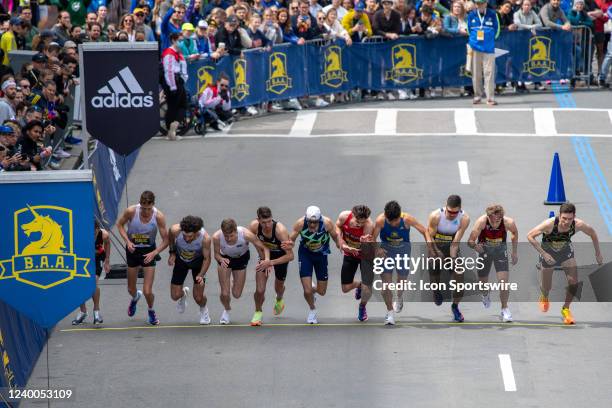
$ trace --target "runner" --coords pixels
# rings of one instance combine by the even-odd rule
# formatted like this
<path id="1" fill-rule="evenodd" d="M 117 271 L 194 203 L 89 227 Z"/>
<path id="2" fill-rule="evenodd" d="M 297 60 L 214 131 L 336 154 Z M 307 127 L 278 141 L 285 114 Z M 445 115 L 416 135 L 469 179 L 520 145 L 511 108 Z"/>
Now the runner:
<path id="1" fill-rule="evenodd" d="M 577 267 L 571 237 L 577 232 L 582 232 L 591 238 L 595 251 L 595 259 L 600 266 L 603 262 L 603 258 L 601 254 L 598 237 L 594 229 L 582 220 L 575 217 L 576 209 L 575 205 L 570 203 L 560 205 L 559 216 L 547 219 L 528 233 L 527 238 L 540 255 L 541 270 L 542 276 L 541 293 L 539 301 L 540 310 L 546 313 L 549 309 L 549 300 L 548 296 L 552 285 L 552 274 L 555 266 L 563 267 L 568 283 L 565 301 L 561 311 L 562 319 L 565 324 L 574 324 L 575 321 L 569 309 L 572 300 L 578 288 L 577 275 Z M 537 243 L 536 238 L 542 234 L 542 243 Z"/>
<path id="2" fill-rule="evenodd" d="M 374 224 L 370 218 L 371 210 L 366 205 L 356 205 L 350 210 L 344 211 L 340 213 L 336 222 L 339 245 L 344 254 L 341 275 L 342 292 L 345 293 L 355 289 L 355 299 L 360 301 L 358 309 L 358 320 L 364 322 L 368 320 L 366 305 L 371 296 L 371 291 L 373 280 L 373 273 L 371 268 L 364 268 L 362 262 L 361 243 L 371 241 Z M 355 276 L 358 266 L 360 269 L 362 281 L 355 281 Z"/>
<path id="3" fill-rule="evenodd" d="M 461 208 L 461 198 L 457 195 L 449 195 L 445 208 L 440 208 L 435 210 L 429 215 L 428 224 L 429 233 L 433 240 L 432 252 L 428 256 L 440 258 L 444 264 L 447 258 L 456 259 L 459 255 L 459 243 L 470 222 L 469 216 Z M 456 290 L 453 294 L 453 300 L 451 308 L 455 322 L 463 322 L 464 318 L 458 307 L 460 301 L 462 297 L 462 292 Z M 432 282 L 440 283 L 440 278 L 442 269 L 435 266 L 430 269 L 430 278 Z M 443 301 L 442 293 L 438 290 L 433 291 L 434 301 L 437 306 L 441 305 Z M 458 282 L 463 282 L 463 274 L 456 273 L 453 269 L 451 278 Z"/>
<path id="4" fill-rule="evenodd" d="M 397 201 L 389 201 L 384 208 L 384 212 L 378 215 L 376 219 L 373 235 L 375 240 L 379 236 L 381 243 L 381 248 L 385 257 L 394 258 L 398 255 L 411 255 L 410 228 L 413 227 L 423 235 L 426 243 L 432 242 L 428 230 L 411 215 L 402 211 L 401 207 Z M 394 313 L 400 313 L 403 308 L 403 290 L 396 290 L 397 301 L 393 302 L 393 293 L 389 290 L 383 290 L 382 295 L 386 305 L 387 309 L 385 320 L 385 325 L 395 325 L 395 318 Z M 397 269 L 393 269 L 387 270 L 382 274 L 381 278 L 384 283 L 388 283 L 392 282 L 392 272 L 397 271 L 397 283 L 405 281 L 410 271 L 406 269 Z"/>
<path id="5" fill-rule="evenodd" d="M 210 266 L 211 260 L 211 238 L 204 228 L 202 218 L 193 216 L 185 216 L 179 224 L 175 224 L 169 229 L 170 254 L 168 261 L 168 265 L 174 268 L 171 283 L 171 297 L 173 301 L 177 301 L 177 309 L 179 313 L 184 313 L 189 292 L 189 286 L 183 286 L 189 270 L 191 270 L 194 282 L 193 291 L 194 300 L 200 307 L 200 324 L 206 325 L 210 324 L 211 319 L 206 305 L 207 299 L 204 293 L 206 278 L 205 276 Z"/>
<path id="6" fill-rule="evenodd" d="M 309 206 L 304 217 L 298 219 L 294 224 L 290 239 L 294 243 L 299 235 L 301 239 L 298 252 L 299 271 L 305 299 L 309 307 L 309 312 L 306 323 L 317 324 L 317 311 L 315 307 L 316 295 L 324 296 L 327 288 L 328 274 L 328 262 L 327 257 L 330 252 L 329 244 L 330 236 L 334 241 L 339 249 L 340 248 L 337 231 L 333 223 L 328 217 L 322 216 L 318 206 Z M 317 282 L 315 286 L 312 278 L 313 270 L 316 275 Z"/>
<path id="7" fill-rule="evenodd" d="M 94 224 L 95 238 L 95 255 L 96 287 L 92 298 L 94 306 L 94 315 L 93 324 L 103 324 L 103 319 L 100 313 L 100 309 L 99 305 L 100 301 L 100 290 L 98 285 L 98 281 L 101 275 L 103 268 L 105 273 L 110 272 L 110 265 L 109 261 L 110 257 L 110 243 L 109 234 L 106 230 L 102 229 L 99 223 L 95 220 Z M 88 315 L 87 312 L 86 303 L 80 304 L 80 310 L 77 314 L 76 318 L 72 321 L 72 325 L 77 325 L 82 324 Z"/>
<path id="8" fill-rule="evenodd" d="M 500 205 L 492 205 L 486 208 L 486 213 L 478 218 L 475 223 L 468 240 L 468 245 L 477 251 L 481 258 L 484 266 L 478 272 L 479 282 L 488 282 L 488 277 L 492 266 L 494 264 L 498 282 L 509 282 L 509 271 L 507 247 L 507 231 L 511 233 L 512 246 L 511 261 L 514 266 L 518 261 L 518 230 L 513 219 L 505 216 L 504 208 Z M 512 322 L 512 315 L 508 306 L 509 290 L 500 290 L 501 310 L 500 318 L 504 322 Z M 489 308 L 491 303 L 489 291 L 482 293 L 482 301 L 485 308 Z"/>
<path id="9" fill-rule="evenodd" d="M 152 325 L 158 325 L 159 321 L 153 308 L 154 302 L 153 284 L 155 275 L 155 267 L 158 256 L 168 245 L 168 237 L 165 216 L 155 206 L 155 194 L 150 191 L 143 191 L 138 204 L 127 208 L 117 222 L 116 226 L 119 233 L 126 243 L 127 275 L 128 292 L 132 297 L 127 312 L 130 317 L 135 315 L 138 302 L 143 294 L 148 305 L 148 322 Z M 142 266 L 144 276 L 143 291 L 137 290 L 136 284 L 139 270 Z M 156 248 L 156 238 L 158 231 L 162 239 L 161 245 Z M 127 232 L 124 228 L 127 223 Z"/>
<path id="10" fill-rule="evenodd" d="M 221 224 L 221 229 L 213 233 L 214 256 L 219 266 L 218 271 L 220 287 L 220 300 L 224 307 L 220 320 L 220 324 L 230 324 L 230 290 L 235 299 L 239 299 L 245 286 L 246 274 L 246 269 L 250 258 L 249 243 L 254 244 L 261 258 L 256 267 L 256 273 L 261 273 L 268 277 L 272 269 L 269 249 L 248 229 L 237 225 L 233 219 L 224 219 Z"/>
<path id="11" fill-rule="evenodd" d="M 270 250 L 270 265 L 273 265 L 275 276 L 275 285 L 276 298 L 273 310 L 274 315 L 280 315 L 285 307 L 283 296 L 285 289 L 285 280 L 287 275 L 288 263 L 294 259 L 294 255 L 292 249 L 283 249 L 283 242 L 289 241 L 289 235 L 285 226 L 281 223 L 274 220 L 270 208 L 266 207 L 261 207 L 257 209 L 257 218 L 250 223 L 249 230 Z M 262 308 L 265 298 L 265 292 L 268 276 L 266 273 L 256 273 L 256 290 L 254 295 L 255 307 L 255 312 L 251 321 L 251 326 L 260 326 L 262 323 Z"/>

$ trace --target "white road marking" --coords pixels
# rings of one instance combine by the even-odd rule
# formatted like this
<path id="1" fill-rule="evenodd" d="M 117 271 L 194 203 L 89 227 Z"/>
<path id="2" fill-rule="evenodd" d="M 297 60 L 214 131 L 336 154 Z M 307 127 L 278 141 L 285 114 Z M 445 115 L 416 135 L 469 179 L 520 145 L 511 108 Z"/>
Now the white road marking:
<path id="1" fill-rule="evenodd" d="M 306 137 L 310 136 L 316 120 L 317 116 L 317 111 L 298 111 L 295 121 L 288 136 L 293 137 Z"/>
<path id="2" fill-rule="evenodd" d="M 466 161 L 458 161 L 458 165 L 461 183 L 462 184 L 470 184 L 470 180 L 469 176 L 468 165 Z"/>
<path id="3" fill-rule="evenodd" d="M 611 125 L 612 123 L 612 109 L 610 110 L 608 110 L 608 114 L 610 119 Z"/>
<path id="4" fill-rule="evenodd" d="M 504 385 L 505 391 L 509 392 L 513 392 L 517 391 L 510 355 L 506 354 L 498 354 L 502 374 Z"/>
<path id="5" fill-rule="evenodd" d="M 477 129 L 475 113 L 475 109 L 454 109 L 454 120 L 457 134 L 477 134 Z"/>
<path id="6" fill-rule="evenodd" d="M 385 109 L 383 110 L 378 110 L 376 119 L 375 124 L 375 135 L 392 135 L 396 134 L 397 130 L 397 109 Z"/>
<path id="7" fill-rule="evenodd" d="M 552 108 L 537 108 L 533 110 L 533 117 L 535 125 L 535 131 L 536 135 L 541 136 L 553 136 L 557 135 L 556 124 L 555 122 L 554 111 Z"/>
<path id="8" fill-rule="evenodd" d="M 214 133 L 207 133 L 205 138 L 218 138 L 222 137 L 229 138 L 289 138 L 298 137 L 321 138 L 348 137 L 371 137 L 373 136 L 382 137 L 374 133 L 338 133 L 307 135 L 299 135 L 293 136 L 289 134 L 250 133 L 248 134 L 224 134 L 219 131 Z M 452 133 L 398 133 L 381 136 L 400 137 L 446 137 L 469 136 L 504 137 L 542 137 L 544 136 L 532 133 L 497 133 L 483 132 L 473 133 L 469 135 L 460 135 L 454 132 Z M 612 138 L 612 134 L 585 134 L 584 135 L 590 138 Z M 576 133 L 557 133 L 553 137 L 575 137 Z M 161 137 L 155 137 L 152 139 L 164 139 Z"/>

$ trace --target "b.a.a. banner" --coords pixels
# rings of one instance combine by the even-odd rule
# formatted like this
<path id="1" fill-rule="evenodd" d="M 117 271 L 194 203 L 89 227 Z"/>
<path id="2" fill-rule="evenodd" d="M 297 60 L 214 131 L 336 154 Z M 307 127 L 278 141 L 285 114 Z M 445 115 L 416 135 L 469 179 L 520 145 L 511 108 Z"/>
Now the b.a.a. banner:
<path id="1" fill-rule="evenodd" d="M 94 224 L 92 176 L 90 171 L 61 171 L 43 175 L 33 174 L 4 174 L 0 179 L 0 232 L 0 299 L 27 316 L 44 328 L 51 328 L 92 294 L 95 288 L 94 265 Z"/>
<path id="2" fill-rule="evenodd" d="M 308 44 L 305 46 L 307 63 L 307 86 L 309 95 L 315 95 L 342 92 L 350 90 L 352 85 L 349 79 L 349 70 L 352 66 L 349 60 L 349 53 L 344 41 L 338 41 L 325 45 L 321 46 L 317 44 Z"/>
<path id="3" fill-rule="evenodd" d="M 305 67 L 304 63 L 305 59 L 304 47 L 300 47 L 288 45 L 281 45 L 273 48 L 271 52 L 264 53 L 266 58 L 265 81 L 265 88 L 268 100 L 288 99 L 305 95 L 307 92 L 305 84 Z"/>

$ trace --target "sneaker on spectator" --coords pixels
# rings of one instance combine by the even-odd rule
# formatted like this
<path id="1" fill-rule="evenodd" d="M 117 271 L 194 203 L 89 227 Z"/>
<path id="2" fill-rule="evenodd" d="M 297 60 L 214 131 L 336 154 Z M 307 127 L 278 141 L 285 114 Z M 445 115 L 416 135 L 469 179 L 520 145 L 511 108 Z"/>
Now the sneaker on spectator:
<path id="1" fill-rule="evenodd" d="M 326 107 L 330 104 L 324 100 L 320 97 L 317 97 L 315 101 L 315 106 L 319 108 Z"/>
<path id="2" fill-rule="evenodd" d="M 437 96 L 436 92 L 434 88 L 430 88 L 429 93 L 429 98 L 435 98 Z"/>
<path id="3" fill-rule="evenodd" d="M 404 100 L 408 99 L 408 93 L 404 90 L 400 89 L 399 91 L 398 89 L 398 99 L 400 100 Z"/>
<path id="4" fill-rule="evenodd" d="M 248 106 L 246 110 L 252 116 L 256 116 L 258 114 L 258 110 L 253 106 Z"/>
<path id="5" fill-rule="evenodd" d="M 73 145 L 77 145 L 81 143 L 82 141 L 82 139 L 74 137 L 75 136 L 70 136 L 66 138 L 65 137 L 65 142 Z"/>
<path id="6" fill-rule="evenodd" d="M 394 91 L 388 91 L 387 94 L 387 99 L 390 100 L 395 100 L 396 98 L 393 92 Z"/>
<path id="7" fill-rule="evenodd" d="M 61 162 L 60 160 L 53 157 L 52 157 L 47 166 L 53 170 L 59 170 L 61 167 Z"/>
<path id="8" fill-rule="evenodd" d="M 418 99 L 418 95 L 415 90 L 412 90 L 409 94 L 409 99 L 412 100 Z"/>
<path id="9" fill-rule="evenodd" d="M 536 90 L 540 90 L 541 91 L 546 90 L 546 86 L 544 84 L 540 83 L 538 84 L 536 84 L 535 87 Z"/>
<path id="10" fill-rule="evenodd" d="M 67 152 L 60 147 L 61 148 L 57 148 L 53 154 L 53 157 L 60 159 L 64 158 L 68 158 L 71 157 L 71 154 Z"/>
<path id="11" fill-rule="evenodd" d="M 289 108 L 296 110 L 302 110 L 302 107 L 300 103 L 297 98 L 293 98 L 289 100 L 288 103 Z"/>

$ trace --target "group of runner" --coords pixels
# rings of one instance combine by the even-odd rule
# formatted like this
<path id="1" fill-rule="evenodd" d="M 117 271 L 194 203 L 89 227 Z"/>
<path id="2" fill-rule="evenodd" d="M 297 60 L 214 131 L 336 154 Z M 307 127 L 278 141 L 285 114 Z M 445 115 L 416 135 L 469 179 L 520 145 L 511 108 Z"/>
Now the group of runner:
<path id="1" fill-rule="evenodd" d="M 172 266 L 171 295 L 179 313 L 183 313 L 190 290 L 184 283 L 190 270 L 193 277 L 193 298 L 200 308 L 200 324 L 211 324 L 205 292 L 206 276 L 213 258 L 217 263 L 221 302 L 224 309 L 219 320 L 220 324 L 230 324 L 231 298 L 240 299 L 244 288 L 251 245 L 260 256 L 255 268 L 256 289 L 254 295 L 255 311 L 250 325 L 259 326 L 263 323 L 263 306 L 268 278 L 274 273 L 275 300 L 272 313 L 279 315 L 283 312 L 285 284 L 289 263 L 294 260 L 294 247 L 299 236 L 298 252 L 299 274 L 308 311 L 306 323 L 318 324 L 316 304 L 317 296 L 324 296 L 327 290 L 330 241 L 343 253 L 341 280 L 343 294 L 352 292 L 359 303 L 357 317 L 362 323 L 368 320 L 366 305 L 371 296 L 374 277 L 370 263 L 376 257 L 392 257 L 411 253 L 410 231 L 413 227 L 422 235 L 427 246 L 428 257 L 446 259 L 459 257 L 459 244 L 470 224 L 470 217 L 462 210 L 461 199 L 458 195 L 449 195 L 445 206 L 430 212 L 426 227 L 402 209 L 397 201 L 389 201 L 382 212 L 372 220 L 370 208 L 361 204 L 340 213 L 335 223 L 315 206 L 308 206 L 304 216 L 295 221 L 290 230 L 273 218 L 270 208 L 260 207 L 248 227 L 239 226 L 233 219 L 224 219 L 219 230 L 209 236 L 200 217 L 187 216 L 167 229 L 165 217 L 155 206 L 155 196 L 151 191 L 141 193 L 139 203 L 126 209 L 117 222 L 117 230 L 125 242 L 127 265 L 127 287 L 131 297 L 127 312 L 130 317 L 135 315 L 139 300 L 144 296 L 148 306 L 148 322 L 152 325 L 160 324 L 154 309 L 153 284 L 156 264 L 160 253 L 169 247 L 168 265 Z M 574 216 L 577 210 L 572 203 L 561 204 L 558 216 L 547 219 L 528 233 L 527 238 L 540 255 L 542 279 L 539 306 L 543 312 L 548 312 L 553 269 L 562 266 L 568 281 L 567 295 L 561 312 L 564 323 L 575 324 L 569 308 L 577 286 L 577 267 L 570 238 L 577 232 L 583 232 L 592 239 L 597 263 L 603 262 L 597 235 L 593 228 Z M 495 266 L 498 282 L 509 281 L 508 232 L 511 240 L 510 263 L 517 264 L 518 231 L 514 220 L 505 215 L 502 205 L 491 205 L 475 222 L 468 239 L 468 245 L 480 255 L 482 267 L 477 270 L 480 282 L 487 282 L 491 267 Z M 103 268 L 107 270 L 110 247 L 108 233 L 96 226 L 96 274 L 98 278 Z M 395 325 L 395 315 L 403 310 L 403 293 L 397 290 L 395 301 L 391 290 L 383 290 L 382 295 L 386 308 L 385 325 Z M 391 268 L 380 274 L 384 283 L 392 282 L 394 271 L 398 282 L 405 281 L 410 270 Z M 501 321 L 512 322 L 512 315 L 508 305 L 508 290 L 500 290 Z M 463 322 L 464 318 L 459 308 L 463 292 L 453 291 L 451 309 L 455 322 Z M 99 288 L 94 294 L 94 323 L 102 323 L 99 307 Z M 439 267 L 428 270 L 431 282 L 440 282 L 443 269 Z M 83 304 L 73 324 L 81 324 L 88 315 Z M 437 306 L 443 303 L 442 292 L 433 290 L 433 301 Z M 136 288 L 138 272 L 142 268 L 144 276 L 142 291 Z M 451 270 L 451 278 L 463 283 L 464 274 Z M 483 305 L 490 308 L 490 293 L 481 293 Z M 160 246 L 155 245 L 158 232 L 162 240 Z M 357 269 L 361 270 L 361 280 L 355 280 Z M 541 243 L 536 240 L 542 234 Z"/>

